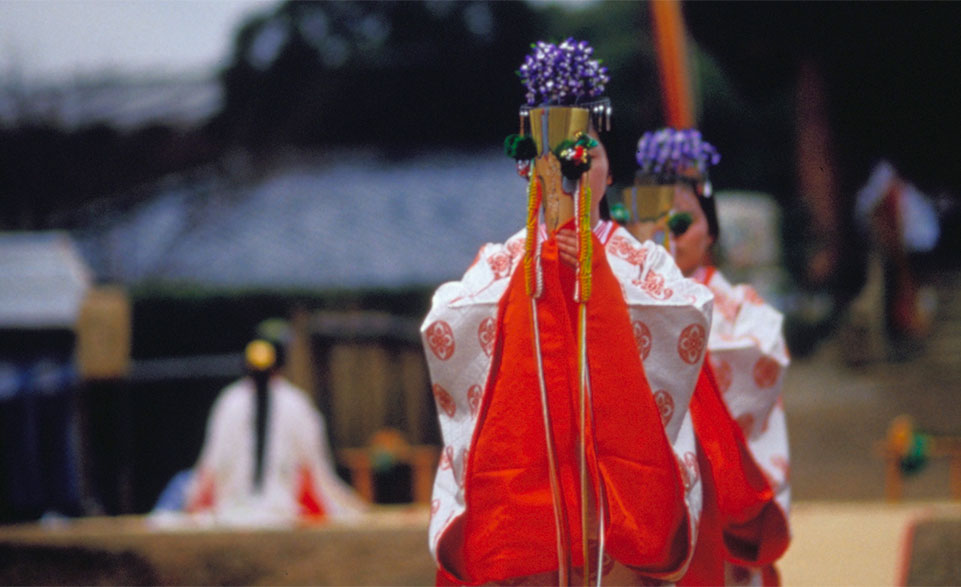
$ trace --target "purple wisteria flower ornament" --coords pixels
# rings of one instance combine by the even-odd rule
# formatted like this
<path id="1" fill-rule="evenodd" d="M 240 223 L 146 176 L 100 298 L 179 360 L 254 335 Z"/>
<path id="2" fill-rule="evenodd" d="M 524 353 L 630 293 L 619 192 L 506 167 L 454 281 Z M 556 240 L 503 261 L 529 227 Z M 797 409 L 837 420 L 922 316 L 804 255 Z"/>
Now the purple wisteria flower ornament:
<path id="1" fill-rule="evenodd" d="M 652 178 L 655 183 L 664 184 L 673 183 L 682 177 L 707 182 L 708 167 L 717 164 L 720 160 L 720 155 L 714 146 L 703 139 L 699 129 L 688 129 L 663 128 L 656 131 L 649 131 L 643 134 L 637 143 L 636 160 L 639 166 L 639 174 Z"/>
<path id="2" fill-rule="evenodd" d="M 544 220 L 549 231 L 555 230 L 574 216 L 589 214 L 590 193 L 580 194 L 587 187 L 582 178 L 591 166 L 590 150 L 598 145 L 589 135 L 591 127 L 596 131 L 610 130 L 611 101 L 602 94 L 610 80 L 607 69 L 594 55 L 594 48 L 586 41 L 569 38 L 559 43 L 539 41 L 534 44 L 516 72 L 524 89 L 524 100 L 519 113 L 519 132 L 505 139 L 505 152 L 517 161 L 518 173 L 531 182 L 530 195 L 544 211 Z"/>
<path id="3" fill-rule="evenodd" d="M 698 195 L 708 199 L 712 194 L 712 188 L 707 168 L 720 162 L 720 155 L 713 145 L 704 140 L 698 129 L 663 128 L 644 133 L 638 141 L 636 158 L 639 168 L 633 185 L 623 190 L 610 206 L 611 217 L 625 226 L 638 240 L 653 240 L 671 250 L 672 240 L 684 233 L 693 221 L 689 214 L 675 211 L 673 206 L 675 185 L 679 181 L 690 184 Z"/>

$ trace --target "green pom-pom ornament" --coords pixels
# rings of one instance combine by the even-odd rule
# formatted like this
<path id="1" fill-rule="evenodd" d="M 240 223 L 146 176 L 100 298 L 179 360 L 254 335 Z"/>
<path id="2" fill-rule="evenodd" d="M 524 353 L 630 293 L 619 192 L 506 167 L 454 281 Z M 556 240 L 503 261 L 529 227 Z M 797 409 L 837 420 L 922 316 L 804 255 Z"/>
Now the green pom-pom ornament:
<path id="1" fill-rule="evenodd" d="M 504 149 L 506 154 L 516 160 L 530 160 L 536 157 L 536 145 L 533 139 L 528 136 L 516 134 L 512 134 L 507 136 L 504 142 Z"/>
<path id="2" fill-rule="evenodd" d="M 626 224 L 630 219 L 630 213 L 622 203 L 616 203 L 610 206 L 609 211 L 611 219 L 621 224 Z"/>
<path id="3" fill-rule="evenodd" d="M 687 212 L 680 212 L 672 215 L 668 220 L 668 227 L 672 234 L 679 236 L 686 232 L 693 222 L 693 218 L 691 214 Z"/>
<path id="4" fill-rule="evenodd" d="M 579 133 L 575 140 L 564 140 L 557 147 L 554 152 L 561 165 L 561 172 L 567 179 L 576 180 L 584 173 L 590 169 L 591 163 L 590 149 L 598 146 L 598 142 L 585 133 Z"/>

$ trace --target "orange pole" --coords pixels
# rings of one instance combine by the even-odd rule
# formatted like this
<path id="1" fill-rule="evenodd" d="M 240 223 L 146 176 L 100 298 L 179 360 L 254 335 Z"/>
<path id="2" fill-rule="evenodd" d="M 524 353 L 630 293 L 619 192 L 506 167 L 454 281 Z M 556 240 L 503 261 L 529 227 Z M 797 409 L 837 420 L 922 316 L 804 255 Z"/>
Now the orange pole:
<path id="1" fill-rule="evenodd" d="M 652 0 L 650 3 L 662 90 L 666 122 L 670 126 L 677 128 L 687 128 L 695 126 L 686 42 L 686 31 L 681 10 L 680 0 Z"/>

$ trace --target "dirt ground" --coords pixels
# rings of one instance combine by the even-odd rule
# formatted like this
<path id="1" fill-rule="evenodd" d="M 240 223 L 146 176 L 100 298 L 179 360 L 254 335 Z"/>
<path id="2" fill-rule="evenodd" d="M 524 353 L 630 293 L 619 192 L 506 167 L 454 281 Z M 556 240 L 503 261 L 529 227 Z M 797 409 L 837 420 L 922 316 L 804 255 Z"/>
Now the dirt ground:
<path id="1" fill-rule="evenodd" d="M 869 344 L 865 341 L 836 336 L 822 343 L 810 357 L 794 359 L 785 376 L 784 400 L 788 421 L 792 455 L 792 491 L 794 501 L 819 500 L 879 500 L 884 498 L 884 462 L 877 452 L 877 443 L 883 439 L 892 419 L 900 414 L 911 414 L 919 429 L 934 434 L 961 435 L 961 378 L 961 273 L 942 273 L 936 286 L 938 309 L 930 336 L 907 358 L 871 362 L 857 368 L 846 366 L 842 344 Z M 945 499 L 950 496 L 948 467 L 946 462 L 933 461 L 905 481 L 904 499 Z"/>

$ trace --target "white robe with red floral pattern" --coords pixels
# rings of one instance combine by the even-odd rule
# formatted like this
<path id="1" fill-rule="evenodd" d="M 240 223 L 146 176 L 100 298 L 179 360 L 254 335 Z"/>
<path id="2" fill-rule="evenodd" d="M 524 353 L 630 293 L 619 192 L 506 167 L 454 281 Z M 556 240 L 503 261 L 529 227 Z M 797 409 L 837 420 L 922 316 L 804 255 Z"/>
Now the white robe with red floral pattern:
<path id="1" fill-rule="evenodd" d="M 775 500 L 787 521 L 790 509 L 789 451 L 786 421 L 781 395 L 784 374 L 790 360 L 782 329 L 783 315 L 764 301 L 750 285 L 731 285 L 718 270 L 702 267 L 693 275 L 694 279 L 706 284 L 714 295 L 714 313 L 708 344 L 710 361 L 725 405 L 744 433 L 751 456 L 764 474 L 774 493 Z M 759 569 L 732 568 L 728 565 L 727 573 L 728 584 L 762 584 Z"/>
<path id="2" fill-rule="evenodd" d="M 681 575 L 693 550 L 701 500 L 692 424 L 687 409 L 702 364 L 710 322 L 712 297 L 706 287 L 683 277 L 669 254 L 661 247 L 650 242 L 641 244 L 623 228 L 609 222 L 600 222 L 593 231 L 606 255 L 606 260 L 621 289 L 627 308 L 638 356 L 664 426 L 653 433 L 665 434 L 684 484 L 686 555 L 680 566 L 657 578 L 670 580 Z M 499 303 L 507 290 L 511 275 L 522 265 L 525 237 L 523 229 L 503 244 L 485 244 L 461 280 L 442 285 L 434 295 L 431 309 L 423 324 L 422 333 L 445 446 L 435 480 L 429 529 L 429 546 L 432 554 L 442 567 L 444 552 L 461 547 L 448 530 L 466 510 L 464 481 L 468 455 L 475 434 L 494 355 Z M 636 499 L 644 500 L 644 488 L 636 488 Z M 542 226 L 541 239 L 548 238 Z"/>

